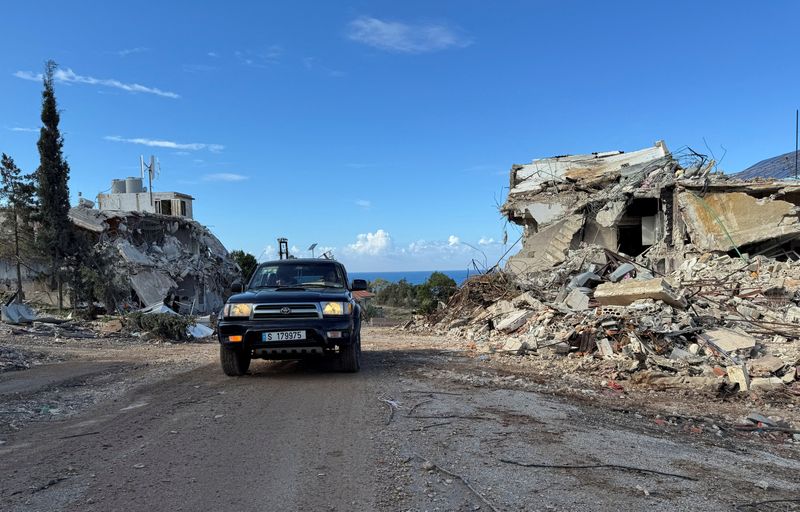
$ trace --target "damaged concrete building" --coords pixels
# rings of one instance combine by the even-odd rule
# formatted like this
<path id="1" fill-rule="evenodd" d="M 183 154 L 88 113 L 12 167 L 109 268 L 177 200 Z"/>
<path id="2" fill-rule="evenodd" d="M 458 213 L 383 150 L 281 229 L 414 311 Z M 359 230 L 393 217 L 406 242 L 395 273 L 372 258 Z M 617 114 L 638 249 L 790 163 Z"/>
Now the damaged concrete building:
<path id="1" fill-rule="evenodd" d="M 444 333 L 485 354 L 535 354 L 537 362 L 546 367 L 555 353 L 579 368 L 630 385 L 651 384 L 666 388 L 688 386 L 748 390 L 788 389 L 799 394 L 800 340 L 800 207 L 800 181 L 754 177 L 752 168 L 746 171 L 751 180 L 717 172 L 714 161 L 687 148 L 673 154 L 662 141 L 652 147 L 628 153 L 619 151 L 547 158 L 512 167 L 508 198 L 502 210 L 509 220 L 524 227 L 520 251 L 508 260 L 505 269 L 470 278 L 443 308 L 418 327 Z"/>
<path id="2" fill-rule="evenodd" d="M 224 303 L 224 294 L 234 280 L 240 277 L 240 270 L 223 245 L 208 229 L 197 222 L 182 216 L 169 216 L 141 211 L 105 211 L 78 205 L 70 210 L 69 217 L 76 226 L 90 233 L 98 247 L 118 256 L 115 266 L 120 276 L 131 285 L 131 307 L 136 308 L 167 302 L 182 314 L 205 314 L 219 311 Z"/>
<path id="3" fill-rule="evenodd" d="M 662 273 L 672 272 L 688 258 L 704 253 L 743 253 L 800 259 L 794 251 L 794 241 L 800 233 L 800 219 L 797 206 L 800 202 L 800 183 L 793 181 L 765 180 L 743 180 L 713 172 L 716 163 L 688 150 L 679 155 L 671 154 L 662 140 L 652 147 L 628 153 L 619 151 L 547 158 L 511 167 L 509 196 L 502 210 L 509 220 L 523 226 L 525 231 L 520 252 L 508 261 L 507 268 L 517 274 L 540 271 L 563 262 L 569 250 L 585 245 L 593 245 L 645 260 L 652 269 Z"/>
<path id="4" fill-rule="evenodd" d="M 129 177 L 125 179 L 112 179 L 110 193 L 97 195 L 99 209 L 105 211 L 137 211 L 193 218 L 193 196 L 177 192 L 158 192 L 148 191 L 143 185 L 143 179 L 139 177 Z"/>

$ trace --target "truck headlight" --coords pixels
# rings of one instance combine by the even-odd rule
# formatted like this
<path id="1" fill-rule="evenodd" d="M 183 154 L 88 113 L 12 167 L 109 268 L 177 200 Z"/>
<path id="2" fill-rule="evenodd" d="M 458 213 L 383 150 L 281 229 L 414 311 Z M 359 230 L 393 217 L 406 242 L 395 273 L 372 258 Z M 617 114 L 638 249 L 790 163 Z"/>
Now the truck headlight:
<path id="1" fill-rule="evenodd" d="M 338 316 L 350 314 L 352 309 L 352 305 L 348 302 L 321 302 L 322 311 L 324 316 L 331 316 L 338 315 Z"/>
<path id="2" fill-rule="evenodd" d="M 249 318 L 251 314 L 252 310 L 252 304 L 242 303 L 227 303 L 224 307 L 223 312 L 223 316 L 227 318 L 240 318 L 245 317 Z"/>

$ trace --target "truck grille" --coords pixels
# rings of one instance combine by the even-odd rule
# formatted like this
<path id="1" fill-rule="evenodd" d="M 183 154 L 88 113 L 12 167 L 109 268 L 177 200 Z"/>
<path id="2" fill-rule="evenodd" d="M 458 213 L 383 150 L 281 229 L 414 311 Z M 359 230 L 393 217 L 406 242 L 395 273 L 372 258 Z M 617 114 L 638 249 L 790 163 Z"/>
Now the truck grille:
<path id="1" fill-rule="evenodd" d="M 319 307 L 316 303 L 307 303 L 305 304 L 259 304 L 254 306 L 253 319 L 270 320 L 301 319 L 321 318 Z"/>

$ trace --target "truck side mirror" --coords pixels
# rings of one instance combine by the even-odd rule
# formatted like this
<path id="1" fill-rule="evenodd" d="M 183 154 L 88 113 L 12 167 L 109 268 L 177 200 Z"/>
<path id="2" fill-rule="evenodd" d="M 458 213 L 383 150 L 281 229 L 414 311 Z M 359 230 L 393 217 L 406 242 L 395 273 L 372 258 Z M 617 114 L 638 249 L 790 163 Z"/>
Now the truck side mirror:
<path id="1" fill-rule="evenodd" d="M 351 290 L 354 291 L 363 291 L 368 289 L 368 285 L 366 280 L 360 279 L 354 279 L 351 286 Z"/>
<path id="2" fill-rule="evenodd" d="M 231 285 L 231 289 L 232 293 L 241 293 L 243 290 L 243 286 L 241 282 L 236 282 Z"/>

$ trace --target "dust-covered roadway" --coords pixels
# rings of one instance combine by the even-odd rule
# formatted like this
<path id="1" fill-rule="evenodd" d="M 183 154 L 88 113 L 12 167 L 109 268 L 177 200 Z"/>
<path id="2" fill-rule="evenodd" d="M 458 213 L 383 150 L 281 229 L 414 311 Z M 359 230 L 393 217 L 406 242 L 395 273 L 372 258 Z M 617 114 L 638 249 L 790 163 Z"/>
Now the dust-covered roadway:
<path id="1" fill-rule="evenodd" d="M 214 362 L 144 384 L 62 421 L 32 422 L 19 431 L 2 436 L 0 448 L 0 510 L 149 510 L 492 510 L 639 510 L 645 508 L 684 510 L 729 509 L 744 502 L 797 497 L 797 461 L 743 445 L 719 446 L 712 441 L 664 436 L 650 427 L 650 422 L 520 389 L 519 379 L 507 379 L 472 360 L 376 330 L 365 333 L 363 371 L 357 374 L 335 373 L 320 365 L 290 362 L 274 363 L 254 362 L 250 376 L 226 378 Z M 609 469 L 581 471 L 525 468 L 502 461 L 510 460 L 559 464 L 615 463 L 675 473 L 675 477 Z M 185 347 L 205 351 L 213 357 L 213 346 Z M 767 491 L 753 485 L 766 480 Z"/>

